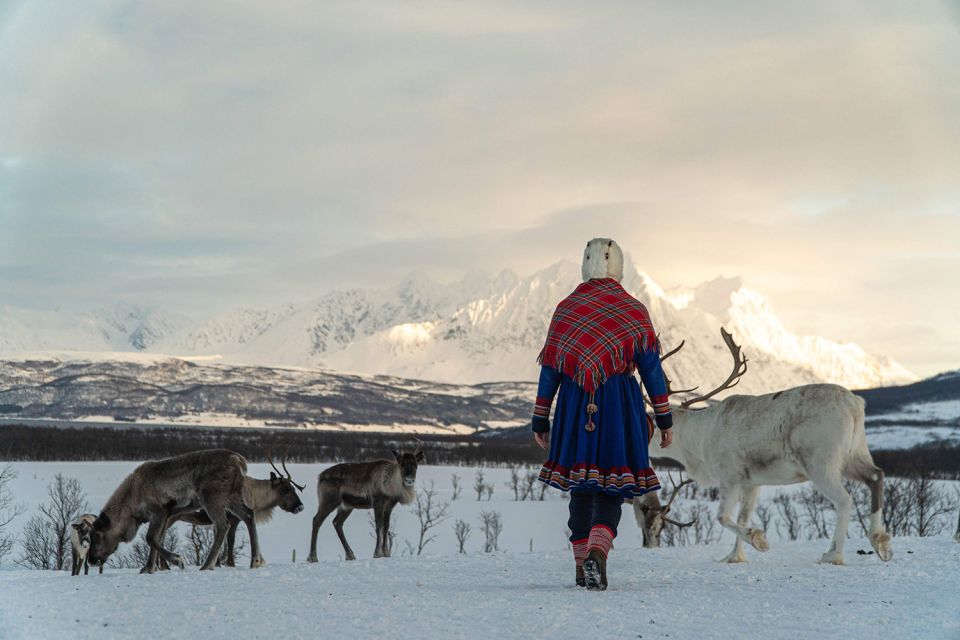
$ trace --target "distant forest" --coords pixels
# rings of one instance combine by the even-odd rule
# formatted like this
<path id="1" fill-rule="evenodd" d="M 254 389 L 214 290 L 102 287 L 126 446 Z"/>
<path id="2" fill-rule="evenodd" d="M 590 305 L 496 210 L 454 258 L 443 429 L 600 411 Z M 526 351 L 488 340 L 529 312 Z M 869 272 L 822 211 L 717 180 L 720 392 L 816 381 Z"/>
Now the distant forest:
<path id="1" fill-rule="evenodd" d="M 162 458 L 206 448 L 226 448 L 237 452 L 254 462 L 266 461 L 266 450 L 272 448 L 276 457 L 288 450 L 288 461 L 307 463 L 375 459 L 389 456 L 392 449 L 411 449 L 416 446 L 414 436 L 374 432 L 344 432 L 295 429 L 209 428 L 186 427 L 140 428 L 131 426 L 125 428 L 0 425 L 0 460 L 70 461 L 123 460 L 133 461 Z M 477 466 L 484 465 L 510 466 L 540 464 L 545 454 L 539 449 L 526 429 L 507 429 L 475 435 L 421 435 L 429 464 Z M 943 443 L 937 443 L 906 450 L 872 450 L 875 462 L 890 476 L 934 475 L 944 478 L 960 479 L 960 446 Z M 677 466 L 671 459 L 656 460 L 658 467 Z"/>

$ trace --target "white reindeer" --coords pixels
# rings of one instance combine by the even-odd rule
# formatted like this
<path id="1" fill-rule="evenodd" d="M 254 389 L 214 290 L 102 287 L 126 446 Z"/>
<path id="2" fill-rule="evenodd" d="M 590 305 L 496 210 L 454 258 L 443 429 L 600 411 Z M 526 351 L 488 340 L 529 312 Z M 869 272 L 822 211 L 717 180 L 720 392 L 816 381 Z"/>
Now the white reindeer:
<path id="1" fill-rule="evenodd" d="M 84 575 L 88 575 L 89 569 L 89 565 L 87 557 L 90 544 L 90 536 L 96 516 L 93 514 L 84 514 L 71 523 L 70 536 L 72 551 L 72 567 L 71 576 L 78 576 L 82 567 Z M 103 567 L 101 564 L 99 573 L 103 574 Z"/>
<path id="2" fill-rule="evenodd" d="M 845 478 L 864 482 L 871 491 L 870 541 L 880 559 L 887 562 L 892 556 L 890 537 L 883 526 L 883 472 L 874 463 L 867 447 L 864 425 L 865 402 L 845 388 L 831 384 L 812 384 L 759 396 L 733 395 L 698 411 L 689 407 L 737 384 L 746 369 L 746 360 L 728 332 L 720 331 L 736 362 L 729 378 L 715 391 L 684 401 L 674 412 L 674 441 L 668 450 L 661 449 L 658 439 L 651 439 L 650 456 L 673 458 L 684 466 L 690 476 L 702 485 L 719 487 L 721 496 L 718 518 L 721 525 L 736 535 L 735 547 L 724 562 L 745 562 L 744 541 L 761 552 L 770 548 L 762 529 L 747 526 L 761 486 L 794 484 L 809 480 L 835 505 L 837 515 L 834 537 L 821 562 L 843 565 L 843 550 L 853 501 L 841 482 Z M 665 515 L 654 497 L 634 504 L 638 521 Z M 739 502 L 739 516 L 735 522 L 731 514 Z M 662 359 L 679 351 L 683 343 Z"/>

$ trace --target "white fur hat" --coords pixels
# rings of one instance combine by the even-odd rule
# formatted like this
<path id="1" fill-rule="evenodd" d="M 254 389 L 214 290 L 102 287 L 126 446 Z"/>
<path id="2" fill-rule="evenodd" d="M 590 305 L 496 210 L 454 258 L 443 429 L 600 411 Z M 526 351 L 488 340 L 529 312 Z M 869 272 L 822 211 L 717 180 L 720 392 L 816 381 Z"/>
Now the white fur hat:
<path id="1" fill-rule="evenodd" d="M 582 276 L 584 281 L 597 278 L 613 278 L 619 282 L 623 277 L 623 257 L 622 250 L 616 242 L 608 238 L 595 238 L 587 243 L 584 253 L 582 268 Z"/>

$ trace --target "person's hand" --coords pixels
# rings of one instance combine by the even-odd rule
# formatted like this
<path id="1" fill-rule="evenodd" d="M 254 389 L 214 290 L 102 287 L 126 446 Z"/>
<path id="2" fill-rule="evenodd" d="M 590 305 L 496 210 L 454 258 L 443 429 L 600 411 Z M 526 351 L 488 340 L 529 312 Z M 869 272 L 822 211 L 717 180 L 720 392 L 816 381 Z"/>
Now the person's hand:
<path id="1" fill-rule="evenodd" d="M 534 437 L 537 444 L 540 448 L 546 450 L 549 446 L 549 439 L 550 437 L 549 432 L 535 432 Z"/>
<path id="2" fill-rule="evenodd" d="M 668 448 L 671 444 L 673 439 L 672 429 L 661 429 L 660 431 L 661 437 L 660 446 L 664 449 Z"/>

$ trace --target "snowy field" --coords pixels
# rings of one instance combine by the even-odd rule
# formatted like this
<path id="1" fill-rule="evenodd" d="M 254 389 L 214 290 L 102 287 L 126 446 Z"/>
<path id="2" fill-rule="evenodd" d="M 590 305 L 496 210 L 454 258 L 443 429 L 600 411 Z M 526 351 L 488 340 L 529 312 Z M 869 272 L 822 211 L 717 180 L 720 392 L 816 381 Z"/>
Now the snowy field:
<path id="1" fill-rule="evenodd" d="M 143 638 L 366 638 L 403 637 L 428 638 L 576 638 L 769 639 L 910 637 L 927 640 L 960 638 L 960 546 L 947 537 L 896 540 L 897 556 L 885 565 L 872 556 L 849 555 L 846 567 L 817 565 L 812 561 L 822 550 L 822 541 L 784 544 L 744 565 L 717 564 L 718 547 L 667 548 L 655 550 L 615 549 L 610 561 L 611 590 L 587 593 L 573 586 L 570 561 L 565 551 L 518 552 L 364 560 L 349 563 L 328 559 L 316 565 L 278 563 L 259 570 L 234 569 L 203 573 L 194 568 L 144 577 L 133 570 L 112 570 L 99 577 L 75 580 L 63 572 L 18 571 L 0 572 L 0 634 L 6 640 L 70 637 L 74 639 Z M 851 540 L 853 549 L 863 541 Z"/>
<path id="2" fill-rule="evenodd" d="M 728 532 L 713 545 L 643 550 L 631 509 L 626 508 L 610 566 L 611 591 L 591 594 L 572 587 L 572 564 L 566 542 L 567 503 L 559 492 L 549 491 L 544 501 L 516 502 L 506 485 L 508 469 L 485 469 L 486 480 L 496 486 L 492 499 L 478 502 L 472 490 L 475 468 L 422 466 L 417 482 L 420 489 L 434 481 L 440 500 L 452 499 L 451 475 L 463 477 L 463 492 L 422 557 L 404 556 L 405 540 L 414 540 L 419 532 L 415 515 L 405 506 L 396 509 L 394 558 L 372 560 L 373 533 L 366 512 L 356 512 L 347 522 L 346 533 L 360 560 L 347 564 L 329 520 L 319 534 L 319 565 L 306 565 L 311 517 L 316 507 L 315 476 L 325 465 L 290 465 L 296 481 L 308 483 L 302 515 L 280 514 L 259 529 L 268 567 L 252 571 L 245 566 L 202 573 L 195 567 L 144 577 L 135 570 L 108 568 L 102 576 L 72 578 L 65 572 L 24 571 L 6 557 L 0 571 L 0 638 L 18 640 L 69 635 L 77 639 L 151 637 L 258 638 L 373 637 L 396 632 L 431 638 L 556 637 L 595 635 L 617 638 L 875 638 L 879 633 L 960 640 L 960 547 L 948 533 L 934 538 L 895 538 L 893 560 L 885 565 L 872 555 L 857 555 L 857 549 L 870 549 L 853 522 L 844 568 L 816 564 L 828 541 L 787 542 L 772 533 L 770 553 L 748 552 L 748 565 L 718 564 L 733 544 Z M 80 480 L 95 513 L 135 463 L 98 462 L 94 463 L 15 463 L 19 476 L 11 488 L 29 509 L 16 523 L 20 527 L 45 499 L 45 488 L 57 471 Z M 481 554 L 480 511 L 498 511 L 504 520 L 499 553 Z M 461 518 L 474 528 L 465 555 L 458 555 L 452 524 Z M 264 478 L 268 465 L 251 464 L 250 474 Z"/>

